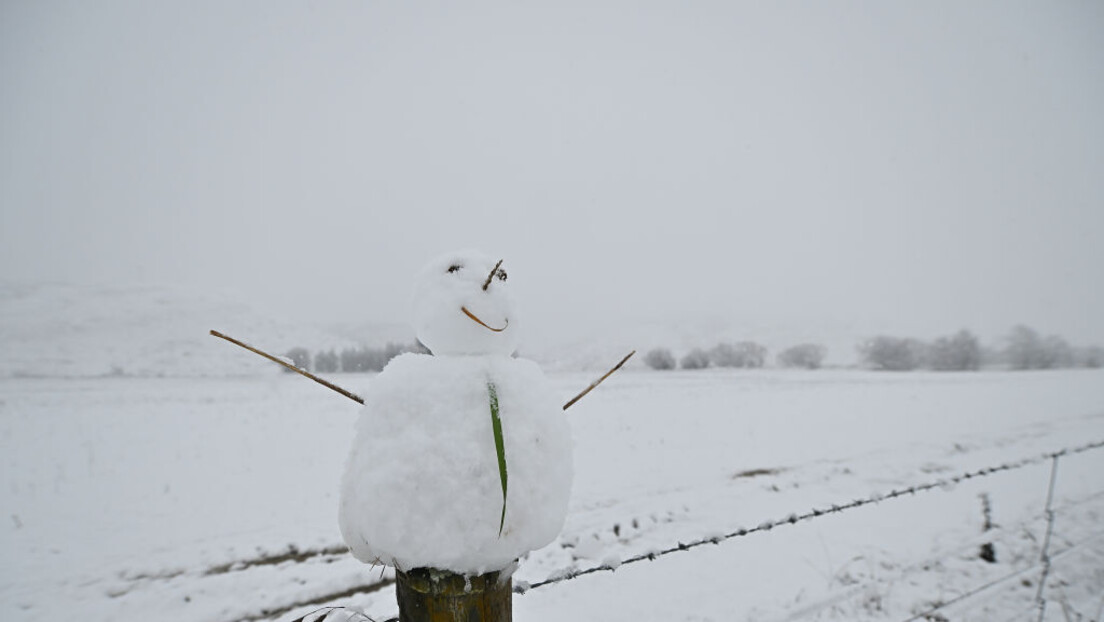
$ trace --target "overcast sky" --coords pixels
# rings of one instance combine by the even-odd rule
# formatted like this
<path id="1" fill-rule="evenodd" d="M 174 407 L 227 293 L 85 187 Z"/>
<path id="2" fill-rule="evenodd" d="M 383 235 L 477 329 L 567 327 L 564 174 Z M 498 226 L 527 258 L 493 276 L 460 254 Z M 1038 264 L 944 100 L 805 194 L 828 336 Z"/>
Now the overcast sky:
<path id="1" fill-rule="evenodd" d="M 1080 343 L 1104 340 L 1104 3 L 1094 1 L 796 2 L 557 2 L 537 3 L 19 1 L 0 3 L 0 279 L 163 284 L 226 291 L 301 321 L 405 320 L 412 273 L 439 253 L 470 246 L 503 257 L 531 327 L 569 331 L 587 324 L 655 320 L 848 323 L 928 336 L 967 327 L 992 336 L 1021 321 Z"/>

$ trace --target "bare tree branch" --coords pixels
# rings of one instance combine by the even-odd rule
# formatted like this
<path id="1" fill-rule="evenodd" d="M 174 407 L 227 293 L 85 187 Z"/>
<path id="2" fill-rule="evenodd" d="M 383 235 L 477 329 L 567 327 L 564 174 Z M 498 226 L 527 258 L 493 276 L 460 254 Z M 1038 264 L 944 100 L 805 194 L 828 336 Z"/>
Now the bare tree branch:
<path id="1" fill-rule="evenodd" d="M 214 330 L 210 330 L 211 335 L 223 339 L 279 364 L 290 370 L 300 374 L 363 405 L 365 400 L 355 394 L 334 384 L 316 376 L 294 365 L 226 335 Z"/>
<path id="2" fill-rule="evenodd" d="M 500 259 L 491 271 L 482 287 L 483 291 L 487 290 L 494 276 L 498 271 L 503 261 L 504 260 Z"/>
<path id="3" fill-rule="evenodd" d="M 314 381 L 360 404 L 364 404 L 364 399 L 349 391 L 285 361 L 247 344 L 215 330 L 209 330 L 211 335 L 225 340 L 261 356 Z M 619 370 L 637 351 L 633 350 L 611 369 L 566 403 L 562 408 L 566 410 L 595 388 L 615 372 Z"/>
<path id="4" fill-rule="evenodd" d="M 633 350 L 611 369 L 598 379 L 592 383 L 585 389 L 566 403 L 563 407 L 565 411 L 583 397 L 600 384 L 607 378 L 623 366 L 637 351 Z"/>

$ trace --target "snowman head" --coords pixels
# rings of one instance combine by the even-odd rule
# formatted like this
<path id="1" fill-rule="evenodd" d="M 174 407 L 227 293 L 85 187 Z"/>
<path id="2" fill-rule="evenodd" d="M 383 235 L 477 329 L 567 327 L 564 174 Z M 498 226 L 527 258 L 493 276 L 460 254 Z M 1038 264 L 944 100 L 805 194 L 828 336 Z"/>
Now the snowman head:
<path id="1" fill-rule="evenodd" d="M 476 251 L 462 251 L 437 258 L 424 268 L 417 277 L 413 301 L 413 320 L 418 339 L 436 355 L 512 354 L 517 346 L 517 324 L 507 282 L 507 275 L 500 261 Z"/>

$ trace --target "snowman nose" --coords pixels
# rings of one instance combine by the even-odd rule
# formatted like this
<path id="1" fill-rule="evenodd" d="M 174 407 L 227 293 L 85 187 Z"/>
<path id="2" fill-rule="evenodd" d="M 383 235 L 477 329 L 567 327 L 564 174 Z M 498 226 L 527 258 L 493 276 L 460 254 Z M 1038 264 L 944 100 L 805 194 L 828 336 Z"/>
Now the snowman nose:
<path id="1" fill-rule="evenodd" d="M 503 261 L 504 260 L 500 259 L 491 271 L 482 287 L 483 291 L 487 291 L 488 288 L 495 275 L 498 271 Z"/>

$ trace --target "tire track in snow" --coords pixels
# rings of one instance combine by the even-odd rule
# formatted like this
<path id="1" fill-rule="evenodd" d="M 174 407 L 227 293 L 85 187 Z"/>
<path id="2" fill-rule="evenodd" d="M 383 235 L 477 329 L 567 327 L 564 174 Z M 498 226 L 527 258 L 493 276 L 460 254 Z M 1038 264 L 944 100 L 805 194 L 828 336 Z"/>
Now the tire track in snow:
<path id="1" fill-rule="evenodd" d="M 395 578 L 386 578 L 375 582 L 356 586 L 340 591 L 326 593 L 316 597 L 292 602 L 269 609 L 262 609 L 257 613 L 235 618 L 227 622 L 256 622 L 273 619 L 295 610 L 323 606 L 336 601 L 353 597 L 373 593 L 395 584 Z"/>
<path id="2" fill-rule="evenodd" d="M 169 581 L 185 575 L 206 577 L 237 572 L 260 566 L 274 566 L 289 562 L 300 563 L 319 557 L 340 557 L 349 551 L 342 543 L 319 548 L 301 550 L 293 545 L 288 547 L 288 550 L 282 553 L 264 553 L 254 557 L 241 559 L 207 567 L 201 570 L 174 569 L 157 572 L 147 572 L 131 573 L 124 571 L 119 575 L 122 580 L 134 583 L 161 581 Z M 127 590 L 117 595 L 126 594 Z"/>
<path id="3" fill-rule="evenodd" d="M 330 604 L 346 604 L 349 598 L 371 594 L 394 585 L 394 579 L 391 573 L 374 573 L 371 578 L 365 577 L 360 562 L 355 562 L 343 543 L 302 549 L 292 545 L 281 551 L 269 551 L 204 567 L 166 569 L 159 572 L 119 573 L 122 583 L 103 592 L 120 607 L 145 610 L 174 601 L 188 603 L 184 606 L 193 613 L 188 617 L 195 620 L 246 622 L 275 619 L 295 610 Z"/>
<path id="4" fill-rule="evenodd" d="M 210 567 L 203 572 L 203 576 L 219 575 L 239 571 L 258 566 L 269 566 L 278 565 L 289 562 L 302 563 L 317 557 L 338 557 L 348 553 L 348 547 L 343 544 L 338 544 L 316 549 L 308 549 L 300 551 L 297 547 L 291 546 L 286 552 L 279 554 L 265 554 L 256 557 Z"/>

